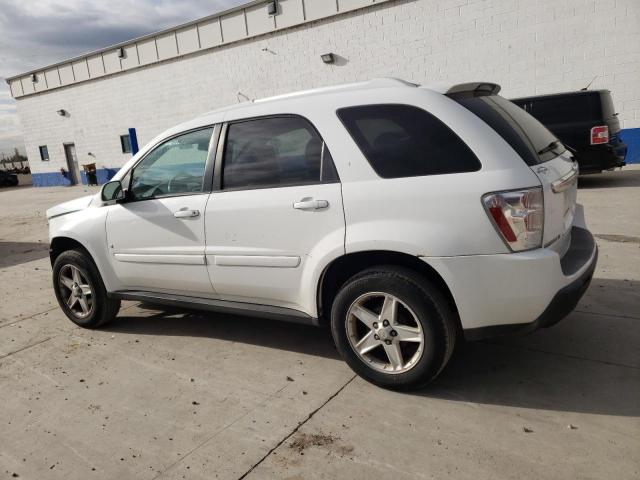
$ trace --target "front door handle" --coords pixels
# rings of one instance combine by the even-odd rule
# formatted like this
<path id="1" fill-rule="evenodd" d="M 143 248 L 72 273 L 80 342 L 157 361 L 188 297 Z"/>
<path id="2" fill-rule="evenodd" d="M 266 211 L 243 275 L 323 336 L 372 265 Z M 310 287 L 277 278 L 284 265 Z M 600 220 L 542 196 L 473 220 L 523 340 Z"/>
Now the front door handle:
<path id="1" fill-rule="evenodd" d="M 329 202 L 325 200 L 316 200 L 305 198 L 300 201 L 293 204 L 293 209 L 306 210 L 316 210 L 328 208 Z"/>
<path id="2" fill-rule="evenodd" d="M 200 214 L 199 210 L 184 208 L 178 211 L 177 211 L 173 214 L 175 218 L 194 218 L 199 216 Z"/>

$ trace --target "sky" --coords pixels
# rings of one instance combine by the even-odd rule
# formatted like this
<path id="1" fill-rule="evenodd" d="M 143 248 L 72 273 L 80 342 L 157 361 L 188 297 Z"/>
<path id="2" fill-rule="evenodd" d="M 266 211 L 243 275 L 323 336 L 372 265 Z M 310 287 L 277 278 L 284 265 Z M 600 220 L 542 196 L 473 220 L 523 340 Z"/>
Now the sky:
<path id="1" fill-rule="evenodd" d="M 247 0 L 74 0 L 0 0 L 0 153 L 13 152 L 14 146 L 24 151 L 21 128 L 16 112 L 16 103 L 12 98 L 5 78 L 155 31 L 202 17 L 245 3 Z"/>

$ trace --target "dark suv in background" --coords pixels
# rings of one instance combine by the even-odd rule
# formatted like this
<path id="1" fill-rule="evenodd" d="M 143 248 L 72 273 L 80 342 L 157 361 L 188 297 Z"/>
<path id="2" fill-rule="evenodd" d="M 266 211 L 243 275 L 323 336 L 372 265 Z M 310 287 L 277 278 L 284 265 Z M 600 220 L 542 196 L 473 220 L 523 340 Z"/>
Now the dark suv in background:
<path id="1" fill-rule="evenodd" d="M 13 174 L 13 173 L 0 170 L 0 186 L 17 186 L 19 182 L 17 175 Z"/>
<path id="2" fill-rule="evenodd" d="M 615 112 L 610 90 L 587 90 L 519 98 L 511 100 L 541 122 L 558 137 L 563 144 L 573 151 L 580 167 L 580 174 L 595 173 L 624 166 L 627 147 L 620 139 L 620 123 Z"/>

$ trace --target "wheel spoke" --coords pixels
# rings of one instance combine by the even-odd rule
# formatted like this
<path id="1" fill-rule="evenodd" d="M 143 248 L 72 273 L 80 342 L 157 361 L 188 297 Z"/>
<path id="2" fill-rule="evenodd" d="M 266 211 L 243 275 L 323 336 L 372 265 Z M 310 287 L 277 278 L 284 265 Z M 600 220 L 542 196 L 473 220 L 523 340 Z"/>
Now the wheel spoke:
<path id="1" fill-rule="evenodd" d="M 381 320 L 388 320 L 393 325 L 396 321 L 398 304 L 396 298 L 389 295 L 385 295 L 384 301 L 381 312 L 380 317 Z"/>
<path id="2" fill-rule="evenodd" d="M 75 267 L 71 266 L 72 271 L 73 283 L 74 281 L 77 285 L 78 284 L 82 283 L 79 270 Z"/>
<path id="3" fill-rule="evenodd" d="M 60 281 L 67 289 L 71 290 L 73 285 L 73 281 L 71 278 L 64 276 L 60 276 Z"/>
<path id="4" fill-rule="evenodd" d="M 83 295 L 77 298 L 81 307 L 82 311 L 83 314 L 87 314 L 89 311 L 89 306 L 86 297 Z"/>
<path id="5" fill-rule="evenodd" d="M 71 308 L 76 304 L 77 298 L 72 293 L 67 300 L 67 302 L 66 303 L 69 309 L 73 309 Z"/>
<path id="6" fill-rule="evenodd" d="M 369 310 L 365 308 L 360 305 L 354 305 L 351 310 L 351 313 L 359 320 L 372 330 L 374 328 L 373 324 L 378 321 L 378 316 Z"/>
<path id="7" fill-rule="evenodd" d="M 379 341 L 375 340 L 373 331 L 369 331 L 356 345 L 356 350 L 362 355 L 363 355 L 372 350 L 380 345 Z"/>
<path id="8" fill-rule="evenodd" d="M 399 344 L 396 342 L 389 344 L 384 344 L 384 349 L 391 365 L 393 370 L 397 370 L 401 369 L 404 365 L 402 353 Z"/>
<path id="9" fill-rule="evenodd" d="M 81 289 L 83 295 L 88 296 L 86 295 L 91 295 L 91 289 L 90 285 L 86 284 L 82 284 L 84 285 L 79 285 L 79 286 Z"/>
<path id="10" fill-rule="evenodd" d="M 404 325 L 396 325 L 393 327 L 397 333 L 397 340 L 403 342 L 415 342 L 419 343 L 423 340 L 420 329 L 416 327 L 412 327 Z"/>

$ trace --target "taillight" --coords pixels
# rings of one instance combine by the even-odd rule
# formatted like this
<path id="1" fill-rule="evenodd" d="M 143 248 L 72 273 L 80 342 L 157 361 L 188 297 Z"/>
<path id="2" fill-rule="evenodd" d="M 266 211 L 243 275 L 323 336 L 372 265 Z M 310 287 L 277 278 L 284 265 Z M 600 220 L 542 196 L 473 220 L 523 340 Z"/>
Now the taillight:
<path id="1" fill-rule="evenodd" d="M 485 195 L 482 200 L 488 215 L 505 242 L 512 251 L 521 251 L 542 247 L 544 217 L 543 194 L 541 187 L 534 188 L 493 193 Z"/>
<path id="2" fill-rule="evenodd" d="M 609 142 L 609 131 L 608 126 L 595 126 L 591 128 L 591 145 L 600 144 L 604 144 Z"/>

